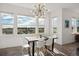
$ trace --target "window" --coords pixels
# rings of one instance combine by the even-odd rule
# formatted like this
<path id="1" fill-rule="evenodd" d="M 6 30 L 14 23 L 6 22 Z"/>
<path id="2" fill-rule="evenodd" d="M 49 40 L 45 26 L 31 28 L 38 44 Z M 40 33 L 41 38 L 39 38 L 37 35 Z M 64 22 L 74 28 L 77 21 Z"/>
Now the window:
<path id="1" fill-rule="evenodd" d="M 77 27 L 77 32 L 79 32 L 79 17 L 76 21 Z"/>
<path id="2" fill-rule="evenodd" d="M 5 13 L 1 13 L 1 20 L 0 20 L 2 27 L 2 33 L 5 34 L 13 34 L 13 28 L 14 20 L 12 15 L 10 14 Z"/>
<path id="3" fill-rule="evenodd" d="M 35 33 L 35 28 L 33 27 L 34 28 L 31 27 L 26 29 L 28 30 L 27 31 L 29 34 L 34 33 Z"/>
<path id="4" fill-rule="evenodd" d="M 18 17 L 17 21 L 17 25 L 18 29 L 17 27 L 18 32 L 16 33 L 21 34 L 34 34 L 35 33 L 36 23 L 36 19 L 32 17 L 26 16 L 16 16 Z"/>
<path id="5" fill-rule="evenodd" d="M 57 25 L 58 19 L 59 18 L 55 17 L 52 19 L 52 25 L 53 33 L 57 33 L 57 29 L 58 23 Z"/>
<path id="6" fill-rule="evenodd" d="M 39 33 L 44 33 L 44 28 L 40 27 L 42 28 L 39 28 Z"/>
<path id="7" fill-rule="evenodd" d="M 73 33 L 78 32 L 79 32 L 79 18 L 73 18 L 71 19 L 72 21 L 72 31 Z"/>
<path id="8" fill-rule="evenodd" d="M 71 21 L 72 19 L 72 32 L 76 32 L 77 31 L 76 28 L 77 30 L 76 25 L 76 18 L 72 18 Z"/>
<path id="9" fill-rule="evenodd" d="M 44 33 L 44 26 L 45 22 L 44 24 L 45 20 L 44 18 L 39 18 L 38 21 L 39 22 L 38 27 L 38 32 L 40 33 Z"/>
<path id="10" fill-rule="evenodd" d="M 75 33 L 75 32 L 79 32 L 79 18 L 72 18 L 72 32 Z"/>

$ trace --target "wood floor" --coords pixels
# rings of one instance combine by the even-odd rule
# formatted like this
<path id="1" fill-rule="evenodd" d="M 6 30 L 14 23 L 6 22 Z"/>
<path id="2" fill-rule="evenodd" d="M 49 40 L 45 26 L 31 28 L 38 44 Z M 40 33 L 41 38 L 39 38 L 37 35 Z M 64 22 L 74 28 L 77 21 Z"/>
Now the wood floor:
<path id="1" fill-rule="evenodd" d="M 58 49 L 59 51 L 63 53 L 67 56 L 78 56 L 79 54 L 79 43 L 70 43 L 72 44 L 67 44 L 62 46 L 57 44 L 54 45 L 54 48 Z M 22 47 L 20 46 L 16 46 L 18 47 L 12 47 L 8 48 L 0 49 L 0 56 L 22 56 L 24 53 L 25 55 L 28 54 L 28 49 L 26 48 L 27 49 L 22 49 Z M 48 51 L 43 48 L 39 49 L 44 53 L 45 56 L 52 56 Z M 61 55 L 54 55 L 57 56 L 64 56 L 60 54 Z M 47 46 L 50 48 L 51 50 L 51 46 Z"/>
<path id="2" fill-rule="evenodd" d="M 68 55 L 73 56 L 79 56 L 79 42 L 76 42 L 74 43 L 63 45 L 63 47 L 66 51 L 67 49 Z"/>

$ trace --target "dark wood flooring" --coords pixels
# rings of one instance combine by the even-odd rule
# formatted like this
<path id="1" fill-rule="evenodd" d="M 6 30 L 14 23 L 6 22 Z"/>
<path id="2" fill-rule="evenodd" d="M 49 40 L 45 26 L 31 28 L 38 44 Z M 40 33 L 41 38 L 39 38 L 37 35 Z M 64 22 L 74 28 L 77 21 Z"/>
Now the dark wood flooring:
<path id="1" fill-rule="evenodd" d="M 72 43 L 63 45 L 63 47 L 66 51 L 67 50 L 68 55 L 71 56 L 79 56 L 79 42 L 76 42 Z"/>
<path id="2" fill-rule="evenodd" d="M 55 44 L 54 48 L 58 49 L 59 51 L 63 53 L 67 56 L 78 56 L 79 54 L 79 43 L 69 43 L 71 44 L 61 45 L 63 46 L 56 44 Z M 24 53 L 25 55 L 28 54 L 28 49 L 26 49 L 28 48 L 24 49 L 20 46 L 16 46 L 18 47 L 12 47 L 8 48 L 0 49 L 0 56 L 22 56 Z M 52 56 L 50 52 L 49 52 L 43 48 L 39 49 L 44 53 L 45 56 Z M 57 56 L 64 56 L 60 54 L 58 55 L 54 55 Z M 51 46 L 47 46 L 50 48 L 51 50 Z M 37 50 L 37 49 L 36 48 L 36 50 Z"/>

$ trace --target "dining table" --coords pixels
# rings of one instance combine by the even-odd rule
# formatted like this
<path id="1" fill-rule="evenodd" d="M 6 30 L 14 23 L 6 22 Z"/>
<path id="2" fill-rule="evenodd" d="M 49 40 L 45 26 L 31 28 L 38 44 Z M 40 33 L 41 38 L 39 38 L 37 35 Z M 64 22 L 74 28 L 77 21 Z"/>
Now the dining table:
<path id="1" fill-rule="evenodd" d="M 35 42 L 39 41 L 41 38 L 39 37 L 25 37 L 25 39 L 29 42 L 27 43 L 32 43 L 32 56 L 34 56 L 34 52 L 35 46 Z"/>

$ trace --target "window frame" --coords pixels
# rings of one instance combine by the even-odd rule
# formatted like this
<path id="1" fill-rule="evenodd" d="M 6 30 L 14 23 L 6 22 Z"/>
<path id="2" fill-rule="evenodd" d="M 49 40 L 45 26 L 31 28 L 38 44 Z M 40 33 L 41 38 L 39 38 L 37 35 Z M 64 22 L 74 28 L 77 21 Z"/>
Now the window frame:
<path id="1" fill-rule="evenodd" d="M 58 32 L 58 22 L 57 25 L 56 23 L 54 27 L 54 21 L 55 23 L 54 18 L 57 18 L 58 21 L 58 16 L 56 16 L 54 17 L 51 18 L 51 21 L 52 25 L 51 23 L 52 27 L 52 34 L 57 34 Z M 54 33 L 54 28 L 56 28 L 56 33 Z"/>
<path id="2" fill-rule="evenodd" d="M 45 33 L 45 18 L 41 18 L 37 20 L 38 22 L 38 30 L 37 30 L 39 34 L 44 34 Z M 38 20 L 43 19 L 44 23 L 43 21 L 44 24 L 42 25 L 40 25 L 40 21 Z M 39 32 L 39 28 L 44 28 L 44 32 Z"/>
<path id="3" fill-rule="evenodd" d="M 11 34 L 7 34 L 3 33 L 3 29 L 9 29 L 7 28 L 2 27 L 6 25 L 4 24 L 2 24 L 0 23 L 1 30 L 0 28 L 1 32 L 1 35 L 13 35 L 14 33 L 14 14 L 6 12 L 0 12 L 0 16 L 0 21 L 2 21 L 2 16 L 4 15 L 1 15 L 2 13 L 5 14 L 11 15 L 13 22 L 13 24 L 6 24 L 8 25 L 12 25 L 11 30 L 12 28 L 12 33 Z"/>
<path id="4" fill-rule="evenodd" d="M 0 21 L 2 17 L 1 14 L 1 13 L 8 14 L 9 14 L 14 18 L 12 19 L 14 23 L 12 25 L 13 30 L 11 31 L 13 31 L 12 34 L 4 34 L 2 33 L 2 29 L 4 29 L 2 26 L 2 24 L 0 24 L 1 35 L 22 35 L 24 34 L 17 34 L 18 31 L 17 30 L 18 26 L 17 28 L 17 16 L 21 14 L 17 14 L 6 12 L 0 12 Z M 39 24 L 38 25 L 39 20 L 36 18 L 35 17 L 36 20 L 35 32 L 35 33 L 29 34 L 30 33 L 24 35 L 35 35 L 37 34 L 36 32 L 38 32 L 39 35 L 40 34 L 44 34 L 45 32 L 45 22 L 44 24 L 43 28 L 44 26 L 44 32 L 43 33 L 39 33 L 39 31 L 38 31 L 39 27 L 42 28 L 40 27 L 42 26 L 38 26 Z M 34 16 L 22 15 L 23 16 L 33 17 Z M 37 30 L 36 28 L 38 28 Z M 44 19 L 45 19 L 45 18 L 44 17 Z M 15 24 L 15 22 L 16 22 L 16 23 Z"/>
<path id="5" fill-rule="evenodd" d="M 37 22 L 35 21 L 36 22 L 36 26 L 34 26 L 35 28 L 35 33 L 28 33 L 25 35 L 32 35 L 36 34 L 36 32 Z M 31 17 L 33 16 L 22 15 L 19 16 L 22 16 Z M 28 27 L 28 25 L 26 25 L 28 29 L 29 28 L 34 28 L 32 27 Z M 17 31 L 18 33 L 18 23 L 17 24 Z M 17 35 L 22 35 L 24 34 L 19 34 L 17 33 Z M 17 17 L 17 21 L 18 21 L 18 17 Z M 16 17 L 17 16 L 18 16 L 17 14 Z M 33 18 L 34 18 L 35 17 L 33 17 Z M 20 26 L 20 28 L 21 28 L 21 27 Z"/>
<path id="6" fill-rule="evenodd" d="M 72 34 L 77 33 L 79 33 L 77 27 L 77 20 L 79 20 L 79 18 L 72 17 L 71 20 L 71 21 L 72 22 L 72 20 L 72 19 L 76 20 L 74 22 L 74 26 L 72 24 L 72 23 L 71 23 L 71 28 L 72 26 L 73 28 L 72 29 Z"/>

